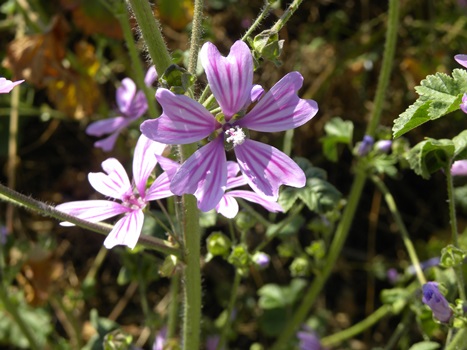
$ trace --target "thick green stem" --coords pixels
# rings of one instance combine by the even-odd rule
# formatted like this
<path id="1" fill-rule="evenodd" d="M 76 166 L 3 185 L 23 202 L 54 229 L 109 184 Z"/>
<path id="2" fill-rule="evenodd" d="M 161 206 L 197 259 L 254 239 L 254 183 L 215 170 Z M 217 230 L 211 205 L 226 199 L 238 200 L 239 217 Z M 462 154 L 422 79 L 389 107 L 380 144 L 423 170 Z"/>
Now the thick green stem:
<path id="1" fill-rule="evenodd" d="M 271 32 L 278 32 L 284 27 L 287 22 L 299 7 L 303 0 L 294 0 L 288 7 L 286 10 L 274 25 L 271 29 Z"/>
<path id="2" fill-rule="evenodd" d="M 0 200 L 31 210 L 42 215 L 52 217 L 60 221 L 64 221 L 72 223 L 78 226 L 100 234 L 107 235 L 112 230 L 112 226 L 104 223 L 94 223 L 86 221 L 62 212 L 49 205 L 19 193 L 1 184 L 0 185 Z M 138 241 L 141 245 L 168 255 L 182 256 L 178 248 L 171 246 L 163 240 L 148 236 L 141 235 Z"/>
<path id="3" fill-rule="evenodd" d="M 195 0 L 194 9 L 194 14 L 192 24 L 192 31 L 191 35 L 190 46 L 189 61 L 187 69 L 191 74 L 196 74 L 197 63 L 200 44 L 202 33 L 203 28 L 202 27 L 202 21 L 204 0 Z"/>
<path id="4" fill-rule="evenodd" d="M 459 248 L 458 231 L 456 212 L 455 200 L 453 192 L 454 191 L 452 174 L 450 173 L 451 165 L 450 163 L 445 169 L 446 180 L 447 184 L 447 189 L 449 209 L 450 221 L 452 235 L 452 239 L 453 245 L 457 248 Z M 466 296 L 464 280 L 463 276 L 462 265 L 454 267 L 458 288 L 459 296 L 462 300 L 466 301 Z"/>
<path id="5" fill-rule="evenodd" d="M 221 334 L 216 350 L 220 350 L 224 348 L 224 344 L 229 330 L 231 326 L 231 322 L 230 322 L 237 297 L 237 293 L 240 283 L 241 279 L 241 275 L 236 268 L 235 275 L 233 285 L 231 291 L 229 303 L 226 311 L 227 311 L 225 322 L 222 329 Z"/>
<path id="6" fill-rule="evenodd" d="M 172 61 L 162 36 L 160 29 L 160 24 L 154 16 L 151 6 L 148 0 L 128 0 L 138 23 L 143 38 L 149 54 L 155 66 L 158 76 L 162 76 L 166 69 L 171 65 Z"/>
<path id="7" fill-rule="evenodd" d="M 409 234 L 396 205 L 395 201 L 392 195 L 384 183 L 380 178 L 376 176 L 372 176 L 372 180 L 381 192 L 383 195 L 390 211 L 393 216 L 396 223 L 399 228 L 402 238 L 404 244 L 410 258 L 411 262 L 414 267 L 416 274 L 420 284 L 423 285 L 427 282 L 423 272 L 420 266 L 420 263 L 414 246 L 409 236 Z"/>
<path id="8" fill-rule="evenodd" d="M 287 342 L 294 334 L 300 325 L 305 320 L 308 313 L 328 278 L 336 261 L 340 254 L 344 243 L 347 237 L 366 179 L 366 174 L 359 168 L 357 163 L 357 172 L 353 182 L 348 202 L 338 226 L 326 260 L 325 266 L 321 274 L 316 277 L 306 294 L 293 317 L 282 332 L 273 346 L 271 350 L 282 350 Z M 371 115 L 367 132 L 368 134 L 373 135 L 377 125 L 379 124 L 385 92 L 389 82 L 389 78 L 394 56 L 397 36 L 397 30 L 399 18 L 399 0 L 389 0 L 389 10 L 385 49 L 382 65 L 382 69 L 385 73 L 381 73 L 378 83 L 373 112 Z"/>
<path id="9" fill-rule="evenodd" d="M 177 271 L 171 276 L 170 293 L 171 298 L 168 312 L 167 329 L 167 339 L 173 338 L 175 336 L 178 324 L 179 324 L 179 305 L 180 275 Z"/>

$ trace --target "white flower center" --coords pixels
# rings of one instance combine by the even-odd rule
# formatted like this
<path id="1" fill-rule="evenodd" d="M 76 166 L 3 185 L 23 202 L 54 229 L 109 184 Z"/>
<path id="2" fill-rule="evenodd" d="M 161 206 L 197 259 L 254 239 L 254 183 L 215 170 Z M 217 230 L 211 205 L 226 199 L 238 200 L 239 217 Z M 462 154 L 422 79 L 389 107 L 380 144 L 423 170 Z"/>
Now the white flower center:
<path id="1" fill-rule="evenodd" d="M 226 142 L 231 143 L 234 147 L 238 145 L 240 145 L 245 141 L 246 137 L 245 133 L 243 131 L 239 126 L 236 126 L 229 129 L 225 130 L 225 134 L 229 137 L 226 138 Z"/>
<path id="2" fill-rule="evenodd" d="M 122 205 L 123 205 L 129 208 L 134 211 L 135 210 L 139 210 L 143 209 L 146 205 L 146 202 L 140 197 L 134 194 L 130 194 L 132 195 L 127 195 L 122 198 Z"/>

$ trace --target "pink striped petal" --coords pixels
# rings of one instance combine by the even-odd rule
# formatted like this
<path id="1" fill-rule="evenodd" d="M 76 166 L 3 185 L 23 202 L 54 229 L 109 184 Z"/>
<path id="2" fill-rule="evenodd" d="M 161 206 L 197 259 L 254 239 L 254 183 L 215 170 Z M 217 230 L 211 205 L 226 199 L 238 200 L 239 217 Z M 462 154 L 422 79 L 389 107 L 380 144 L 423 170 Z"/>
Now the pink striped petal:
<path id="1" fill-rule="evenodd" d="M 227 194 L 230 196 L 241 198 L 257 204 L 259 204 L 269 211 L 272 212 L 283 212 L 283 208 L 277 202 L 273 201 L 271 201 L 263 197 L 252 191 L 237 190 L 235 191 L 229 191 Z"/>
<path id="2" fill-rule="evenodd" d="M 120 133 L 120 129 L 107 137 L 94 143 L 94 147 L 99 148 L 101 148 L 103 151 L 108 152 L 112 150 Z"/>
<path id="3" fill-rule="evenodd" d="M 119 110 L 126 115 L 130 107 L 135 96 L 137 88 L 135 84 L 132 79 L 128 78 L 124 78 L 121 83 L 121 87 L 117 88 L 116 95 L 116 100 Z"/>
<path id="4" fill-rule="evenodd" d="M 81 219 L 93 222 L 98 222 L 123 213 L 128 212 L 128 208 L 116 202 L 104 200 L 86 200 L 84 201 L 76 201 L 61 204 L 55 207 L 58 210 Z M 67 222 L 62 222 L 61 226 L 73 226 L 74 224 Z"/>
<path id="5" fill-rule="evenodd" d="M 265 132 L 275 132 L 289 130 L 301 126 L 315 116 L 318 111 L 318 104 L 313 100 L 300 99 L 297 95 L 297 91 L 301 88 L 303 82 L 303 78 L 299 72 L 291 72 L 278 81 L 273 87 L 257 104 L 250 112 L 234 124 L 254 130 Z"/>
<path id="6" fill-rule="evenodd" d="M 133 163 L 133 177 L 135 185 L 138 191 L 143 199 L 146 189 L 147 180 L 157 164 L 156 154 L 161 155 L 167 145 L 150 140 L 145 135 L 141 135 L 134 150 Z"/>
<path id="7" fill-rule="evenodd" d="M 86 134 L 93 136 L 99 137 L 108 134 L 112 133 L 125 127 L 133 121 L 121 116 L 117 116 L 119 117 L 110 118 L 102 120 L 97 121 L 90 124 L 86 129 Z"/>
<path id="8" fill-rule="evenodd" d="M 141 132 L 149 138 L 153 140 L 167 144 L 186 144 L 199 141 L 208 136 L 214 131 L 221 127 L 214 117 L 199 103 L 184 95 L 177 95 L 166 89 L 160 88 L 156 92 L 156 97 L 163 109 L 163 113 L 159 118 L 143 122 L 141 126 Z"/>
<path id="9" fill-rule="evenodd" d="M 109 158 L 102 163 L 102 168 L 107 174 L 101 172 L 97 173 L 89 173 L 88 179 L 93 188 L 104 195 L 117 199 L 122 199 L 123 195 L 132 192 L 132 188 L 127 174 L 124 168 L 119 161 L 114 158 Z"/>
<path id="10" fill-rule="evenodd" d="M 239 207 L 237 202 L 234 197 L 229 195 L 229 193 L 226 193 L 222 198 L 215 208 L 217 212 L 221 214 L 227 218 L 232 219 L 236 216 L 239 210 Z"/>
<path id="11" fill-rule="evenodd" d="M 146 192 L 145 199 L 146 201 L 150 201 L 169 197 L 174 195 L 170 189 L 170 180 L 167 173 L 165 172 L 160 175 L 157 178 L 154 182 L 148 189 Z"/>
<path id="12" fill-rule="evenodd" d="M 457 54 L 459 55 L 455 55 L 454 58 L 458 63 L 467 68 L 467 55 L 463 54 Z"/>
<path id="13" fill-rule="evenodd" d="M 234 188 L 237 187 L 245 185 L 247 182 L 244 176 L 243 175 L 239 176 L 237 176 L 237 175 L 240 170 L 239 165 L 235 162 L 231 161 L 227 161 L 227 178 L 226 189 Z"/>
<path id="14" fill-rule="evenodd" d="M 1 77 L 0 78 L 0 93 L 8 93 L 16 86 L 25 81 L 23 80 L 15 81 L 15 82 L 5 79 L 7 78 Z"/>
<path id="15" fill-rule="evenodd" d="M 144 81 L 147 86 L 152 86 L 152 84 L 156 81 L 158 77 L 157 72 L 155 68 L 155 66 L 150 66 L 146 74 Z"/>
<path id="16" fill-rule="evenodd" d="M 227 57 L 222 56 L 214 45 L 208 42 L 204 44 L 200 52 L 200 58 L 206 74 L 211 90 L 223 112 L 227 121 L 235 114 L 244 108 L 250 101 L 250 95 L 253 85 L 253 61 L 251 53 L 247 45 L 241 41 L 236 41 L 232 46 Z"/>
<path id="17" fill-rule="evenodd" d="M 171 159 L 162 156 L 156 155 L 156 159 L 157 159 L 159 164 L 164 171 L 166 172 L 170 180 L 173 177 L 180 167 L 181 165 L 177 162 Z"/>
<path id="18" fill-rule="evenodd" d="M 220 136 L 197 151 L 186 161 L 182 165 L 172 179 L 171 184 L 171 189 L 174 194 L 179 195 L 186 193 L 194 194 L 198 200 L 198 207 L 203 211 L 213 210 L 224 194 L 227 178 L 226 156 L 223 144 L 223 137 Z"/>
<path id="19" fill-rule="evenodd" d="M 109 250 L 117 245 L 124 245 L 132 249 L 135 247 L 140 236 L 144 221 L 144 215 L 141 210 L 137 210 L 129 213 L 116 222 L 111 232 L 107 236 L 104 242 L 104 246 Z"/>
<path id="20" fill-rule="evenodd" d="M 273 147 L 247 138 L 242 145 L 237 145 L 234 149 L 238 163 L 243 174 L 247 179 L 249 185 L 256 193 L 268 197 L 272 200 L 277 200 L 279 187 L 283 184 L 298 188 L 305 186 L 306 178 L 302 169 L 290 158 L 284 153 Z"/>

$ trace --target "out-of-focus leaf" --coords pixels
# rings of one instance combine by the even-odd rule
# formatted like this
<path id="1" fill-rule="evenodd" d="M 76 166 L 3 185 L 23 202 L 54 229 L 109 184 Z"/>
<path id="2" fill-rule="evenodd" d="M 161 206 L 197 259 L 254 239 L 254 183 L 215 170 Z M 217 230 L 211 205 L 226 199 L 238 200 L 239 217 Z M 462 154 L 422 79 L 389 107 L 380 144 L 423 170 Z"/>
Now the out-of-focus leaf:
<path id="1" fill-rule="evenodd" d="M 280 286 L 276 284 L 267 284 L 262 287 L 258 290 L 258 294 L 260 297 L 259 302 L 259 306 L 263 309 L 269 309 L 280 308 L 290 306 L 296 301 L 299 295 L 303 290 L 308 282 L 302 279 L 296 278 L 291 281 L 290 285 L 286 286 Z"/>
<path id="2" fill-rule="evenodd" d="M 350 121 L 345 121 L 338 117 L 333 117 L 330 121 L 326 123 L 324 127 L 327 136 L 322 137 L 320 141 L 323 145 L 323 151 L 325 156 L 330 160 L 337 163 L 338 157 L 338 145 L 343 144 L 350 145 L 352 142 L 353 128 L 353 123 Z"/>
<path id="3" fill-rule="evenodd" d="M 280 223 L 270 225 L 267 229 L 266 234 L 268 237 L 273 236 L 279 236 L 283 237 L 291 235 L 296 234 L 299 230 L 305 223 L 305 219 L 302 215 L 298 215 L 289 220 L 285 219 L 283 220 L 287 220 L 287 224 L 284 225 L 283 222 L 278 222 Z"/>
<path id="4" fill-rule="evenodd" d="M 412 345 L 409 350 L 435 350 L 440 348 L 440 344 L 435 342 L 429 341 L 424 341 Z"/>
<path id="5" fill-rule="evenodd" d="M 460 104 L 467 85 L 467 71 L 460 69 L 455 69 L 452 74 L 452 77 L 444 73 L 439 73 L 427 76 L 415 90 L 420 96 L 413 105 L 409 106 L 394 122 L 393 129 L 394 138 L 398 137 L 420 125 L 428 121 L 437 119 L 460 108 Z"/>
<path id="6" fill-rule="evenodd" d="M 407 156 L 407 159 L 412 169 L 417 174 L 426 179 L 430 178 L 431 174 L 445 167 L 449 163 L 450 163 L 455 151 L 455 147 L 452 141 L 447 139 L 437 140 L 429 138 L 419 143 L 411 149 Z"/>
<path id="7" fill-rule="evenodd" d="M 454 189 L 454 196 L 456 203 L 461 210 L 465 213 L 467 213 L 467 185 L 463 185 L 465 186 L 458 187 Z"/>
<path id="8" fill-rule="evenodd" d="M 452 139 L 453 142 L 455 147 L 455 153 L 454 155 L 455 159 L 466 159 L 467 157 L 467 130 L 464 130 L 459 134 Z"/>

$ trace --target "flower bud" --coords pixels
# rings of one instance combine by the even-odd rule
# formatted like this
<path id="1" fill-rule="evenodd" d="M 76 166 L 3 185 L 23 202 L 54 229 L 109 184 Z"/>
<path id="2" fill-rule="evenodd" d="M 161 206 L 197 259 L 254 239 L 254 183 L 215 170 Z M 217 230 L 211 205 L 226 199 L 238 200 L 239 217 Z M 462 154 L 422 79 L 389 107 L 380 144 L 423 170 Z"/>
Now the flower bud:
<path id="1" fill-rule="evenodd" d="M 458 160 L 453 163 L 450 171 L 452 176 L 467 176 L 467 160 Z"/>
<path id="2" fill-rule="evenodd" d="M 270 259 L 269 255 L 263 252 L 258 252 L 254 254 L 252 258 L 253 262 L 257 265 L 259 269 L 264 269 L 268 267 L 270 263 Z"/>
<path id="3" fill-rule="evenodd" d="M 358 156 L 362 157 L 367 155 L 371 150 L 374 144 L 374 138 L 368 135 L 365 135 L 363 138 L 362 142 L 359 145 L 357 151 Z"/>
<path id="4" fill-rule="evenodd" d="M 428 282 L 422 286 L 423 295 L 422 299 L 423 303 L 429 306 L 433 313 L 434 318 L 444 323 L 448 323 L 451 318 L 453 313 L 450 307 L 448 302 L 444 296 L 439 290 L 438 283 L 434 282 Z"/>
<path id="5" fill-rule="evenodd" d="M 213 232 L 208 236 L 207 241 L 207 249 L 209 253 L 213 256 L 227 256 L 230 251 L 231 243 L 230 239 L 225 235 L 221 232 Z"/>
<path id="6" fill-rule="evenodd" d="M 392 141 L 390 140 L 379 140 L 381 141 L 377 141 L 375 145 L 376 150 L 377 150 L 381 153 L 389 153 L 391 150 L 392 145 Z"/>

